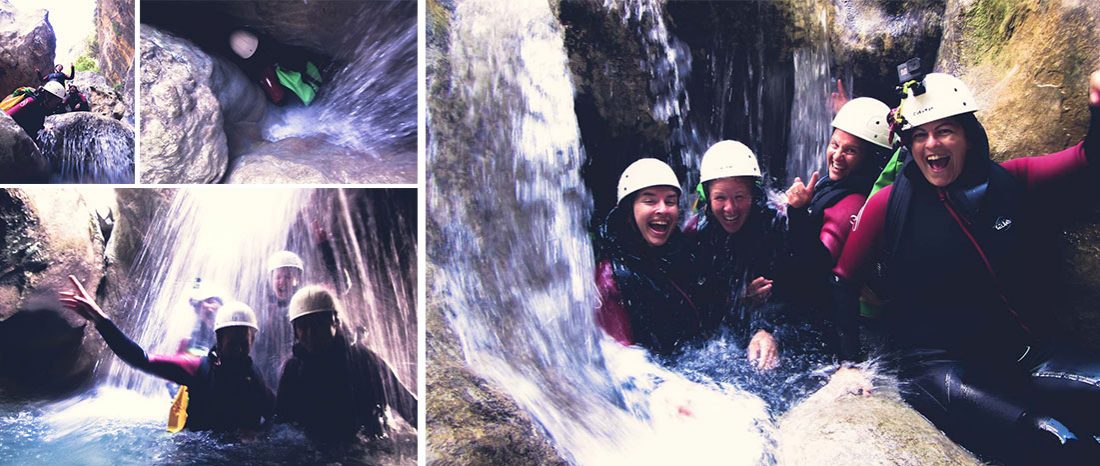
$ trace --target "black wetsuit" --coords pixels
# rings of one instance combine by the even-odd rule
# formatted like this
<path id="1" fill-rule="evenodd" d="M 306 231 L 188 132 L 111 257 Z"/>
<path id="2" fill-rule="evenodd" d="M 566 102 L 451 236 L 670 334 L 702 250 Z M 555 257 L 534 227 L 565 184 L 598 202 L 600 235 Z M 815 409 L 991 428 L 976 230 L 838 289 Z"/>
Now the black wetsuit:
<path id="1" fill-rule="evenodd" d="M 278 422 L 291 422 L 299 424 L 312 439 L 324 442 L 339 442 L 352 439 L 360 429 L 368 436 L 379 436 L 385 433 L 381 419 L 388 404 L 406 421 L 415 426 L 417 422 L 417 399 L 399 380 L 385 361 L 372 351 L 359 345 L 349 345 L 339 333 L 330 350 L 323 354 L 309 354 L 299 345 L 294 345 L 293 356 L 285 363 L 280 379 L 276 403 L 276 417 Z"/>
<path id="2" fill-rule="evenodd" d="M 742 295 L 749 283 L 758 277 L 763 277 L 774 281 L 786 262 L 788 251 L 784 226 L 777 218 L 776 213 L 759 202 L 754 202 L 742 227 L 734 234 L 727 233 L 707 207 L 705 211 L 706 221 L 697 232 L 688 231 L 697 263 L 696 272 L 696 300 L 703 310 L 705 330 L 710 334 L 724 327 L 735 332 L 742 347 L 759 329 L 774 334 L 785 310 L 787 285 L 782 278 L 773 284 L 771 296 L 764 302 L 751 302 L 744 300 Z"/>
<path id="3" fill-rule="evenodd" d="M 52 114 L 53 109 L 46 108 L 42 103 L 44 99 L 48 99 L 53 96 L 43 96 L 47 91 L 40 89 L 24 99 L 25 100 L 11 109 L 9 114 L 12 118 L 27 134 L 33 140 L 37 141 L 37 136 L 44 126 L 44 121 L 46 117 Z M 28 103 L 26 99 L 33 99 Z"/>
<path id="4" fill-rule="evenodd" d="M 71 66 L 69 75 L 67 75 L 62 72 L 57 71 L 43 75 L 39 76 L 41 82 L 44 83 L 51 81 L 56 81 L 61 84 L 65 86 L 66 81 L 75 78 L 75 66 Z"/>
<path id="5" fill-rule="evenodd" d="M 906 163 L 896 183 L 878 192 L 867 203 L 836 268 L 838 280 L 835 298 L 847 358 L 859 357 L 853 317 L 857 314 L 857 285 L 867 278 L 872 257 L 881 257 L 890 298 L 886 319 L 892 344 L 899 357 L 902 378 L 912 384 L 902 393 L 912 405 L 964 446 L 1002 461 L 1026 464 L 1100 464 L 1100 448 L 1093 436 L 1100 435 L 1100 354 L 1063 345 L 1051 330 L 1052 300 L 1044 291 L 1061 289 L 1052 283 L 1056 256 L 1042 246 L 1053 244 L 1056 222 L 1068 210 L 1095 204 L 1100 179 L 1099 120 L 1096 109 L 1085 143 L 1042 157 L 1022 157 L 1000 164 L 990 161 L 985 131 L 973 116 L 959 118 L 967 136 L 969 152 L 961 175 L 945 190 L 930 185 L 913 163 Z"/>
<path id="6" fill-rule="evenodd" d="M 168 355 L 149 355 L 136 343 L 131 340 L 110 320 L 104 320 L 95 326 L 110 349 L 125 362 L 134 368 L 181 385 L 188 386 L 189 400 L 185 427 L 190 430 L 206 430 L 227 431 L 239 429 L 259 429 L 272 419 L 274 396 L 252 365 L 249 359 L 246 364 L 234 366 L 220 362 L 215 350 L 203 358 L 186 354 Z"/>
<path id="7" fill-rule="evenodd" d="M 611 211 L 599 229 L 598 248 L 597 286 L 601 294 L 601 306 L 597 312 L 597 322 L 609 334 L 624 345 L 637 344 L 660 356 L 668 356 L 677 353 L 687 344 L 698 341 L 704 335 L 701 309 L 693 302 L 694 288 L 693 258 L 686 239 L 675 226 L 665 245 L 655 247 L 646 243 L 636 225 L 632 212 L 633 196 L 629 196 Z"/>

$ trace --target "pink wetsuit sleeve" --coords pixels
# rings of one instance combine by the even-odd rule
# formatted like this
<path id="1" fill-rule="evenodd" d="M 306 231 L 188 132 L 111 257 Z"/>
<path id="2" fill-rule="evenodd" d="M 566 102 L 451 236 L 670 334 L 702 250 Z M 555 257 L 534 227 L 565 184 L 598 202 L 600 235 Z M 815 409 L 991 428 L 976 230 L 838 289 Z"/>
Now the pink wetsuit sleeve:
<path id="1" fill-rule="evenodd" d="M 622 295 L 615 282 L 610 261 L 604 260 L 598 264 L 596 274 L 596 283 L 600 294 L 601 302 L 596 314 L 597 324 L 609 335 L 621 344 L 629 346 L 633 344 L 628 314 L 622 301 Z"/>
<path id="2" fill-rule="evenodd" d="M 173 381 L 177 383 L 187 384 L 179 381 L 181 371 L 188 377 L 194 377 L 196 374 L 203 358 L 189 354 L 176 354 L 172 355 L 151 355 L 148 357 L 149 365 L 148 372 L 153 374 Z"/>
<path id="3" fill-rule="evenodd" d="M 882 189 L 870 198 L 859 213 L 848 237 L 834 271 L 837 276 L 853 284 L 861 285 L 865 283 L 880 240 L 884 233 L 886 214 L 890 194 L 893 186 L 891 185 Z"/>
<path id="4" fill-rule="evenodd" d="M 1081 172 L 1088 167 L 1088 162 L 1082 142 L 1058 152 L 1034 157 L 1023 157 L 1010 160 L 1001 164 L 1006 170 L 1018 180 L 1024 183 L 1028 191 L 1040 190 L 1059 185 L 1068 176 Z"/>
<path id="5" fill-rule="evenodd" d="M 850 194 L 832 206 L 823 211 L 823 224 L 819 238 L 823 245 L 829 250 L 834 264 L 838 261 L 847 240 L 852 230 L 852 218 L 859 213 L 866 200 L 866 196 L 859 194 Z"/>

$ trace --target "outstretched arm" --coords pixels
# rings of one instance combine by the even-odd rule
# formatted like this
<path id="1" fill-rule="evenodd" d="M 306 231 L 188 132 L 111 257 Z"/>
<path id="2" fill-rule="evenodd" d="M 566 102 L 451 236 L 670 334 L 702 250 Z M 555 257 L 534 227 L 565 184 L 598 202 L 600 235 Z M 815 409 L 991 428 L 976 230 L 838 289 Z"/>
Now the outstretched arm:
<path id="1" fill-rule="evenodd" d="M 71 64 L 70 67 L 70 72 L 68 76 L 66 76 L 66 79 L 69 80 L 73 79 L 75 76 L 75 64 Z"/>
<path id="2" fill-rule="evenodd" d="M 1066 182 L 1066 177 L 1086 169 L 1092 172 L 1094 181 L 1100 179 L 1100 71 L 1095 71 L 1090 78 L 1089 100 L 1090 120 L 1086 136 L 1082 142 L 1058 152 L 1036 157 L 1021 157 L 1004 162 L 1002 166 L 1018 179 L 1024 182 L 1029 190 L 1056 187 Z"/>
<path id="3" fill-rule="evenodd" d="M 95 324 L 96 328 L 104 339 L 110 349 L 126 363 L 137 369 L 182 385 L 190 385 L 202 359 L 191 356 L 150 356 L 135 342 L 125 335 L 98 305 L 77 279 L 70 275 L 70 281 L 74 286 L 74 291 L 61 292 L 60 300 L 63 306 L 79 314 Z"/>
<path id="4" fill-rule="evenodd" d="M 415 395 L 402 384 L 390 366 L 372 350 L 369 355 L 375 360 L 375 364 L 385 397 L 387 403 L 398 412 L 400 416 L 413 426 L 417 426 L 418 401 Z"/>

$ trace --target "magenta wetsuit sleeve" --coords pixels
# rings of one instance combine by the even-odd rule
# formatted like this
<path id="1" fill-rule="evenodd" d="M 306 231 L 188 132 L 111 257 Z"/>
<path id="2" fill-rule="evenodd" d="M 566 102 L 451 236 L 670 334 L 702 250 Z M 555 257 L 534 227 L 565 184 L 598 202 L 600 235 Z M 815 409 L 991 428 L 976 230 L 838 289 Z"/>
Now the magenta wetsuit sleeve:
<path id="1" fill-rule="evenodd" d="M 867 279 L 882 237 L 884 232 L 888 202 L 893 185 L 878 191 L 864 206 L 857 216 L 839 259 L 833 271 L 836 276 L 836 280 L 832 288 L 832 312 L 840 345 L 838 356 L 843 360 L 854 361 L 862 359 L 859 341 L 859 291 Z"/>
<path id="2" fill-rule="evenodd" d="M 1090 178 L 1081 181 L 1088 184 L 1094 184 L 1100 180 L 1100 107 L 1091 107 L 1090 112 L 1090 122 L 1087 134 L 1083 141 L 1075 145 L 1054 153 L 1033 157 L 1022 157 L 1003 162 L 1002 166 L 1017 179 L 1024 183 L 1028 191 L 1043 190 L 1058 187 L 1076 174 L 1092 173 Z"/>
<path id="3" fill-rule="evenodd" d="M 139 345 L 124 334 L 113 321 L 106 319 L 96 325 L 97 329 L 106 342 L 109 348 L 121 359 L 129 365 L 139 370 L 181 385 L 191 385 L 197 373 L 201 358 L 191 355 L 157 355 L 149 356 Z"/>
<path id="4" fill-rule="evenodd" d="M 852 229 L 854 216 L 858 214 L 866 200 L 866 196 L 859 194 L 849 194 L 834 205 L 824 210 L 823 215 L 823 224 L 819 236 L 820 241 L 829 251 L 834 262 L 838 261 Z"/>
<path id="5" fill-rule="evenodd" d="M 884 188 L 875 194 L 858 213 L 833 272 L 840 278 L 856 285 L 862 285 L 866 279 L 880 240 L 884 232 L 888 202 L 893 185 Z"/>
<path id="6" fill-rule="evenodd" d="M 611 262 L 605 259 L 598 264 L 596 274 L 596 282 L 600 295 L 601 302 L 596 315 L 597 324 L 607 333 L 621 344 L 629 346 L 633 343 L 628 314 L 622 302 L 622 295 L 615 282 Z"/>

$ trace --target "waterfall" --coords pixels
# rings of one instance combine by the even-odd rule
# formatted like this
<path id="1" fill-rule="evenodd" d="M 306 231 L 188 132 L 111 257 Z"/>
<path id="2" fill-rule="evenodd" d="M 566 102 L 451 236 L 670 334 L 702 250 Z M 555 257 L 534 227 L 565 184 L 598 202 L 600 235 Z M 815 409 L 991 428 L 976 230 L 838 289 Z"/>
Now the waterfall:
<path id="1" fill-rule="evenodd" d="M 92 183 L 129 184 L 134 182 L 134 132 L 121 123 L 84 112 L 73 112 L 48 118 L 44 129 L 38 134 L 38 142 L 41 152 L 49 161 L 52 168 L 51 183 Z"/>
<path id="2" fill-rule="evenodd" d="M 812 171 L 821 171 L 825 166 L 824 149 L 828 144 L 831 134 L 832 109 L 830 105 L 830 95 L 836 88 L 830 72 L 831 57 L 827 40 L 820 40 L 809 46 L 793 50 L 794 96 L 790 111 L 790 128 L 788 150 L 786 160 L 786 186 L 790 185 L 796 177 L 800 177 L 807 182 Z M 820 27 L 827 32 L 827 18 L 825 10 L 819 13 Z M 828 176 L 823 171 L 821 176 Z"/>
<path id="3" fill-rule="evenodd" d="M 765 448 L 756 422 L 767 417 L 759 401 L 720 384 L 704 388 L 649 362 L 641 350 L 620 348 L 595 327 L 594 259 L 585 222 L 591 215 L 592 201 L 579 173 L 584 160 L 573 102 L 573 90 L 564 49 L 562 29 L 546 2 L 456 1 L 450 39 L 449 107 L 457 118 L 433 117 L 433 135 L 429 149 L 428 205 L 431 235 L 429 256 L 436 266 L 430 284 L 459 340 L 470 368 L 504 388 L 549 433 L 562 456 L 577 464 L 688 462 L 724 457 L 731 463 L 757 464 Z M 686 420 L 676 416 L 678 404 L 689 398 L 704 406 L 721 406 L 709 420 Z"/>
<path id="4" fill-rule="evenodd" d="M 346 43 L 339 45 L 341 66 L 322 87 L 316 101 L 311 106 L 270 107 L 261 125 L 265 139 L 275 141 L 292 137 L 320 137 L 332 143 L 376 156 L 397 152 L 415 152 L 417 124 L 417 37 L 416 4 L 408 2 L 375 2 L 364 6 L 344 27 L 355 32 L 344 39 Z"/>
<path id="5" fill-rule="evenodd" d="M 285 306 L 280 306 L 271 294 L 266 259 L 276 251 L 287 249 L 300 254 L 306 266 L 302 284 L 320 283 L 335 291 L 343 307 L 339 318 L 354 340 L 363 340 L 391 364 L 407 386 L 415 386 L 415 295 L 410 289 L 415 280 L 415 269 L 408 267 L 414 235 L 399 204 L 389 198 L 401 196 L 384 192 L 274 188 L 238 189 L 198 188 L 174 191 L 169 208 L 160 212 L 151 224 L 142 250 L 131 271 L 135 294 L 123 300 L 119 313 L 126 312 L 133 329 L 129 335 L 151 354 L 176 354 L 180 341 L 190 335 L 196 316 L 188 301 L 195 279 L 224 290 L 228 298 L 245 302 L 256 312 L 260 327 L 252 351 L 253 362 L 274 390 L 283 361 L 291 354 L 292 333 Z M 107 383 L 151 396 L 164 393 L 165 382 L 116 362 L 111 368 Z"/>
<path id="6" fill-rule="evenodd" d="M 690 192 L 698 178 L 698 167 L 703 153 L 711 142 L 690 117 L 691 103 L 686 86 L 692 67 L 692 57 L 688 46 L 670 32 L 664 18 L 665 0 L 604 0 L 604 9 L 621 13 L 623 22 L 634 30 L 643 47 L 645 57 L 640 65 L 650 73 L 650 91 L 653 101 L 651 110 L 655 121 L 668 123 L 671 133 L 666 145 L 669 154 L 679 153 L 681 162 L 686 169 L 687 176 L 682 182 L 686 192 Z M 646 154 L 663 159 L 666 154 Z"/>

